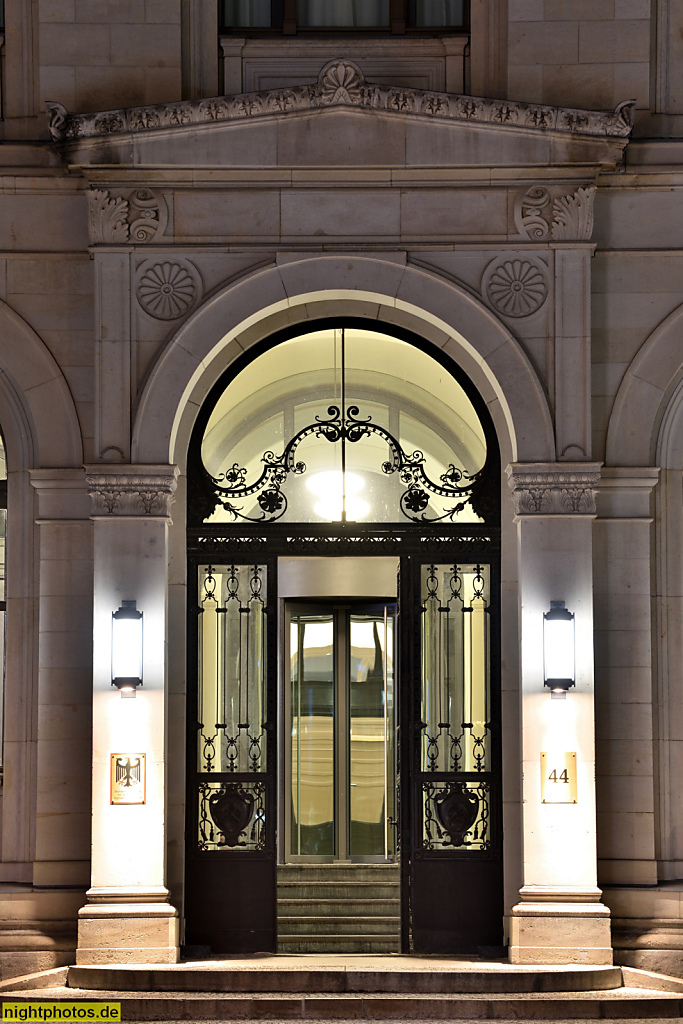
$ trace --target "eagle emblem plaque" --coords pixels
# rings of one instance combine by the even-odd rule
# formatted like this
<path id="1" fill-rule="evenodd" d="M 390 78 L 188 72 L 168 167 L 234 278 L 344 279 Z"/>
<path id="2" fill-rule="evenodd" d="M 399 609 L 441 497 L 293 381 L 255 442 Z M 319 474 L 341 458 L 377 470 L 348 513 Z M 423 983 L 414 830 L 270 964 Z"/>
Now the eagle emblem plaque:
<path id="1" fill-rule="evenodd" d="M 112 753 L 110 757 L 110 782 L 111 804 L 144 804 L 146 800 L 146 753 Z"/>

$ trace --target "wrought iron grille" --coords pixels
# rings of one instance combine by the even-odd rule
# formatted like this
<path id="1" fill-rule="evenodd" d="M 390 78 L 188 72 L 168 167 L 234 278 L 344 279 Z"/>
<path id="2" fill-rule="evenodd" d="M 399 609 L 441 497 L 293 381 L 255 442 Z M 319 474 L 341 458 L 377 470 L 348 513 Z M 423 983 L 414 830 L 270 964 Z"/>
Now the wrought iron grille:
<path id="1" fill-rule="evenodd" d="M 266 632 L 265 628 L 266 570 L 265 565 L 232 565 L 219 566 L 208 565 L 200 568 L 199 617 L 198 770 L 202 773 L 258 773 L 266 770 Z"/>
<path id="2" fill-rule="evenodd" d="M 266 816 L 265 783 L 261 781 L 237 782 L 206 781 L 199 785 L 199 795 L 198 846 L 201 851 L 236 850 L 258 851 L 266 848 Z"/>
<path id="3" fill-rule="evenodd" d="M 431 565 L 422 566 L 422 770 L 429 772 L 482 772 L 490 769 L 490 709 L 489 632 L 490 582 L 488 565 Z"/>
<path id="4" fill-rule="evenodd" d="M 420 576 L 420 602 L 421 614 L 420 763 L 422 796 L 420 803 L 422 849 L 426 851 L 456 851 L 466 854 L 489 851 L 490 847 L 492 744 L 490 654 L 491 573 L 489 564 L 480 561 L 468 564 L 422 564 Z"/>
<path id="5" fill-rule="evenodd" d="M 484 851 L 490 848 L 490 784 L 482 780 L 469 781 L 423 782 L 423 845 L 425 850 L 438 850 L 455 849 L 471 851 Z"/>

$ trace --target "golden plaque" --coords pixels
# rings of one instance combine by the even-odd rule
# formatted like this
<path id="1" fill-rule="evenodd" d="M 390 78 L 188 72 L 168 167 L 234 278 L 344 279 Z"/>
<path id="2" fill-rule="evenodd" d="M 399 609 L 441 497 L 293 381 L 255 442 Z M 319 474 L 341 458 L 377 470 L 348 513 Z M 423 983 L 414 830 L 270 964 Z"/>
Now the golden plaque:
<path id="1" fill-rule="evenodd" d="M 146 755 L 142 753 L 112 753 L 111 758 L 110 778 L 111 782 L 111 804 L 144 804 L 146 800 Z"/>
<path id="2" fill-rule="evenodd" d="M 577 803 L 577 794 L 576 752 L 565 752 L 553 753 L 541 752 L 541 799 L 543 803 Z"/>

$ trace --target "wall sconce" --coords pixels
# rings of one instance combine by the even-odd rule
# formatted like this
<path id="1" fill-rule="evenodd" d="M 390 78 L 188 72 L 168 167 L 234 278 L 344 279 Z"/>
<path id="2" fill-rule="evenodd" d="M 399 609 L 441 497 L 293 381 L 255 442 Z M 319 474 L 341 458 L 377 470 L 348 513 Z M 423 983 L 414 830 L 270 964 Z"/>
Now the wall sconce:
<path id="1" fill-rule="evenodd" d="M 550 611 L 544 613 L 543 632 L 544 686 L 550 688 L 552 698 L 565 698 L 567 690 L 575 685 L 575 635 L 574 614 L 567 610 L 564 601 L 550 601 Z"/>
<path id="2" fill-rule="evenodd" d="M 143 613 L 137 610 L 135 601 L 123 600 L 118 610 L 112 613 L 112 685 L 119 689 L 122 697 L 135 697 L 137 687 L 142 685 L 143 623 Z"/>

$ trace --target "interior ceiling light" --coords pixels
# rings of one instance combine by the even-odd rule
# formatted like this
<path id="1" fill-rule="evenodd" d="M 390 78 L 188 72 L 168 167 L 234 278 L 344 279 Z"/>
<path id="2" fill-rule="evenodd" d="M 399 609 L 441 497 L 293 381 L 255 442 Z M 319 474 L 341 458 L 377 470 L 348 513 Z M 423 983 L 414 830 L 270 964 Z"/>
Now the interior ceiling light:
<path id="1" fill-rule="evenodd" d="M 315 496 L 332 498 L 337 496 L 341 499 L 344 492 L 348 495 L 357 495 L 365 486 L 365 480 L 360 475 L 350 472 L 343 473 L 339 470 L 317 472 L 307 481 L 306 486 Z"/>
<path id="2" fill-rule="evenodd" d="M 355 473 L 338 470 L 317 472 L 306 483 L 307 489 L 322 499 L 315 504 L 314 509 L 316 515 L 325 520 L 338 522 L 343 520 L 356 521 L 365 517 L 369 511 L 369 503 L 355 496 L 366 486 L 363 477 Z"/>

